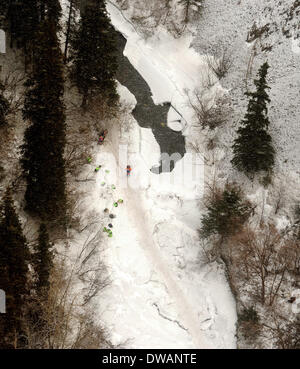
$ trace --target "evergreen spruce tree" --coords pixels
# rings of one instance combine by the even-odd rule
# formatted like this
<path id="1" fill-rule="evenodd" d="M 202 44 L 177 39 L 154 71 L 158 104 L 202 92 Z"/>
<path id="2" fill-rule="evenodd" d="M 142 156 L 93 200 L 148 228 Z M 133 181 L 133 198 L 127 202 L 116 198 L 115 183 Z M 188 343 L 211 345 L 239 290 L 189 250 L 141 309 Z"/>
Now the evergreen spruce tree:
<path id="1" fill-rule="evenodd" d="M 50 19 L 56 23 L 57 30 L 59 27 L 59 20 L 61 13 L 61 8 L 59 0 L 11 0 L 8 11 L 8 22 L 10 26 L 11 42 L 11 47 L 13 47 L 15 43 L 18 48 L 23 48 L 25 57 L 25 70 L 27 71 L 28 65 L 31 65 L 32 60 L 35 49 L 35 38 L 40 22 L 46 19 Z"/>
<path id="2" fill-rule="evenodd" d="M 8 16 L 9 2 L 3 1 L 1 1 L 0 4 L 0 26 L 3 27 L 7 22 Z"/>
<path id="3" fill-rule="evenodd" d="M 89 0 L 84 8 L 78 29 L 71 38 L 70 60 L 74 61 L 71 73 L 71 78 L 76 85 L 80 93 L 83 97 L 82 105 L 83 109 L 95 96 L 101 96 L 108 99 L 108 103 L 111 105 L 116 103 L 118 99 L 116 88 L 115 76 L 117 69 L 116 44 L 115 33 L 107 13 L 104 0 Z"/>
<path id="4" fill-rule="evenodd" d="M 32 42 L 39 23 L 40 16 L 39 11 L 39 0 L 12 0 L 10 3 L 8 13 L 8 20 L 10 25 L 11 43 L 12 48 L 15 40 L 17 47 L 23 47 L 26 55 L 27 50 L 28 52 L 29 44 Z"/>
<path id="5" fill-rule="evenodd" d="M 33 63 L 33 72 L 26 84 L 27 89 L 24 104 L 23 117 L 31 123 L 25 133 L 22 149 L 23 156 L 21 161 L 27 184 L 25 196 L 27 210 L 38 215 L 45 220 L 57 220 L 65 214 L 65 172 L 63 155 L 65 143 L 65 117 L 63 99 L 64 85 L 62 57 L 56 31 L 56 23 L 50 19 L 45 19 L 40 25 L 37 33 Z"/>
<path id="6" fill-rule="evenodd" d="M 40 13 L 41 13 L 40 17 L 42 21 L 46 19 L 50 20 L 54 22 L 55 22 L 57 30 L 60 28 L 59 21 L 62 11 L 61 7 L 60 2 L 59 0 L 43 0 L 40 6 Z"/>
<path id="7" fill-rule="evenodd" d="M 253 176 L 254 173 L 260 171 L 267 171 L 271 169 L 274 163 L 274 157 L 275 151 L 272 145 L 272 139 L 268 132 L 269 123 L 267 105 L 270 101 L 267 91 L 269 88 L 266 81 L 267 74 L 269 66 L 267 62 L 261 66 L 259 73 L 259 79 L 254 81 L 256 88 L 255 92 L 246 93 L 250 98 L 248 105 L 248 109 L 244 119 L 241 123 L 241 127 L 237 131 L 238 135 L 233 144 L 233 152 L 234 156 L 231 163 L 239 170 L 244 172 L 249 175 Z"/>
<path id="8" fill-rule="evenodd" d="M 29 253 L 28 247 L 25 239 L 23 235 L 21 225 L 15 210 L 9 189 L 7 191 L 1 208 L 0 231 L 0 288 L 6 292 L 6 314 L 0 314 L 0 348 L 15 348 L 20 347 L 19 342 L 20 336 L 23 332 L 22 328 L 23 324 L 22 320 L 28 293 L 27 275 L 28 271 Z"/>
<path id="9" fill-rule="evenodd" d="M 34 247 L 33 263 L 35 274 L 35 287 L 37 295 L 38 296 L 44 299 L 47 298 L 50 285 L 50 281 L 49 280 L 51 269 L 53 265 L 53 256 L 52 245 L 49 240 L 49 237 L 46 226 L 43 222 L 39 229 L 39 235 L 37 244 Z"/>
<path id="10" fill-rule="evenodd" d="M 4 93 L 4 87 L 2 83 L 0 81 L 0 127 L 6 124 L 7 123 L 6 116 L 9 110 L 9 103 L 7 99 L 5 98 Z"/>
<path id="11" fill-rule="evenodd" d="M 252 213 L 253 209 L 250 203 L 244 200 L 240 188 L 231 185 L 227 185 L 223 192 L 217 190 L 210 200 L 207 206 L 207 213 L 202 216 L 202 226 L 200 234 L 203 238 L 207 238 L 215 234 L 219 235 L 224 238 L 237 232 Z"/>

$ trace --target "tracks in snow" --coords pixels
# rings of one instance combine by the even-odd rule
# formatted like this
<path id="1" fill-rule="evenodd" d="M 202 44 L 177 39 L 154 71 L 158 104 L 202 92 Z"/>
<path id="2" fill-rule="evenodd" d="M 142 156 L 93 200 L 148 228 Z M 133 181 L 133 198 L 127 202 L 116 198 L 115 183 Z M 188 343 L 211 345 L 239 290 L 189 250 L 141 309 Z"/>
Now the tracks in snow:
<path id="1" fill-rule="evenodd" d="M 130 203 L 130 208 L 127 208 L 133 221 L 138 229 L 140 245 L 148 256 L 155 270 L 166 287 L 170 297 L 174 302 L 177 311 L 179 315 L 178 320 L 178 324 L 186 329 L 191 336 L 196 349 L 206 349 L 210 348 L 207 342 L 203 339 L 203 335 L 200 329 L 200 322 L 193 308 L 187 300 L 185 295 L 178 284 L 172 276 L 170 272 L 169 267 L 158 247 L 153 240 L 153 235 L 145 218 L 145 214 L 142 209 L 138 204 L 142 203 L 139 193 L 135 192 L 131 189 L 127 188 L 124 193 L 126 195 L 128 203 Z"/>

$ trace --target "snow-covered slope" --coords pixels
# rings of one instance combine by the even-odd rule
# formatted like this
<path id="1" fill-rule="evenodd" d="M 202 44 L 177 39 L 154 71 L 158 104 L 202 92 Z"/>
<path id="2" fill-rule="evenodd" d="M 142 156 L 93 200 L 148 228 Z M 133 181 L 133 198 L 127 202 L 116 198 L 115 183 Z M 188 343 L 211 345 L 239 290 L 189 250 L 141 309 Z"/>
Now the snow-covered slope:
<path id="1" fill-rule="evenodd" d="M 241 1 L 229 0 L 210 0 L 205 2 L 202 16 L 197 25 L 197 30 L 192 46 L 199 53 L 210 53 L 220 57 L 224 48 L 228 50 L 232 64 L 228 74 L 221 82 L 223 87 L 229 90 L 234 108 L 234 114 L 231 119 L 228 127 L 220 132 L 219 141 L 224 153 L 224 159 L 220 164 L 220 170 L 237 180 L 237 174 L 229 163 L 232 156 L 231 147 L 235 130 L 240 120 L 244 116 L 247 105 L 247 99 L 244 95 L 245 90 L 253 88 L 253 81 L 260 66 L 267 60 L 270 66 L 268 81 L 270 88 L 271 103 L 269 107 L 269 115 L 271 123 L 270 129 L 277 152 L 275 172 L 282 171 L 288 174 L 299 170 L 300 150 L 299 140 L 300 134 L 299 116 L 300 112 L 299 96 L 300 86 L 300 56 L 299 49 L 300 43 L 299 32 L 300 2 L 291 0 L 245 0 Z M 261 37 L 254 38 L 253 33 L 259 35 L 261 31 Z M 256 28 L 257 32 L 249 32 Z"/>

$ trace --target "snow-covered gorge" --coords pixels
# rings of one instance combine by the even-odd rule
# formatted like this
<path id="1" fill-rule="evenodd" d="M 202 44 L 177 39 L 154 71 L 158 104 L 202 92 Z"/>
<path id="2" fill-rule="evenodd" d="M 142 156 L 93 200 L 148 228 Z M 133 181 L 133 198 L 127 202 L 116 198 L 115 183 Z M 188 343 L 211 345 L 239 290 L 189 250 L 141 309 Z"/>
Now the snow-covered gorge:
<path id="1" fill-rule="evenodd" d="M 224 265 L 214 263 L 206 265 L 202 262 L 200 245 L 197 230 L 200 225 L 200 212 L 197 201 L 203 195 L 204 165 L 190 156 L 190 166 L 202 165 L 197 176 L 187 183 L 179 161 L 171 173 L 153 174 L 148 170 L 159 162 L 160 150 L 150 129 L 140 128 L 131 116 L 130 129 L 115 126 L 110 128 L 111 139 L 109 143 L 98 150 L 96 161 L 105 165 L 111 171 L 98 179 L 88 202 L 101 211 L 119 197 L 124 199 L 124 204 L 113 211 L 117 214 L 113 227 L 114 237 L 106 240 L 105 259 L 110 270 L 112 283 L 99 298 L 98 314 L 112 334 L 114 344 L 122 343 L 129 348 L 235 348 L 235 326 L 236 318 L 235 303 L 225 277 Z M 192 114 L 186 103 L 185 88 L 193 89 L 205 65 L 202 58 L 189 47 L 192 38 L 186 37 L 176 40 L 162 30 L 146 42 L 140 37 L 119 10 L 108 4 L 113 25 L 128 38 L 124 53 L 147 82 L 152 92 L 155 104 L 171 100 L 188 122 Z M 134 108 L 136 100 L 126 88 L 120 86 L 119 92 L 124 103 Z M 120 185 L 124 180 L 125 172 L 123 168 L 125 163 L 130 163 L 133 169 L 128 187 Z M 127 157 L 119 155 L 120 145 L 127 150 Z M 116 189 L 108 193 L 106 185 L 116 184 Z M 188 137 L 190 128 L 185 125 L 183 133 Z M 169 123 L 177 117 L 170 114 Z M 121 177 L 113 177 L 120 169 Z"/>

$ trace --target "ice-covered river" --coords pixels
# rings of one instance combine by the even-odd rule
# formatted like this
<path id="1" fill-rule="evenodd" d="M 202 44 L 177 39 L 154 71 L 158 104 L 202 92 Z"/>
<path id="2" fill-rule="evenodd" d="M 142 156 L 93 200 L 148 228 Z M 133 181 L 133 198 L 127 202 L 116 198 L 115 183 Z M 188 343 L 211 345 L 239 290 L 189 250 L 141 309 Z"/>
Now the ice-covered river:
<path id="1" fill-rule="evenodd" d="M 135 97 L 137 102 L 132 114 L 140 126 L 144 128 L 151 128 L 155 138 L 160 147 L 160 151 L 174 157 L 176 159 L 171 162 L 170 166 L 161 163 L 160 168 L 151 168 L 153 173 L 164 171 L 169 167 L 172 171 L 177 158 L 182 157 L 185 153 L 185 139 L 181 131 L 175 131 L 168 127 L 167 123 L 169 110 L 173 108 L 170 101 L 167 101 L 161 104 L 155 104 L 153 100 L 151 90 L 141 74 L 137 71 L 124 54 L 124 50 L 126 45 L 126 39 L 120 32 L 116 30 L 116 38 L 118 42 L 118 64 L 119 68 L 117 74 L 117 80 L 131 92 Z M 172 155 L 176 153 L 180 155 Z"/>

